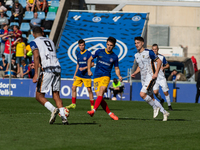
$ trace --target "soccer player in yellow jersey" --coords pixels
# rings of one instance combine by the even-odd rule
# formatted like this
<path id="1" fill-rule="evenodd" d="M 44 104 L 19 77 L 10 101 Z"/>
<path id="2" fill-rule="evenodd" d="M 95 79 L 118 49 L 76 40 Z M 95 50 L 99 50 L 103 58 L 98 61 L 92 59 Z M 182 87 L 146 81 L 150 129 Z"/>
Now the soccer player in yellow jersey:
<path id="1" fill-rule="evenodd" d="M 85 47 L 85 41 L 81 39 L 81 40 L 78 41 L 78 45 L 80 49 L 80 52 L 77 53 L 77 63 L 76 70 L 73 77 L 74 81 L 72 88 L 72 105 L 71 103 L 68 107 L 67 105 L 66 108 L 76 108 L 76 91 L 77 87 L 81 87 L 82 85 L 83 82 L 84 84 L 84 86 L 87 87 L 87 88 L 89 95 L 91 105 L 91 109 L 95 108 L 94 107 L 94 102 L 92 90 L 91 85 L 91 76 L 89 76 L 87 70 L 88 66 L 87 65 L 87 61 L 91 56 L 91 52 L 86 50 Z M 93 61 L 91 67 L 93 67 L 94 66 L 94 62 Z"/>
<path id="2" fill-rule="evenodd" d="M 118 117 L 112 113 L 109 109 L 107 104 L 103 98 L 104 93 L 106 90 L 109 84 L 111 75 L 111 71 L 114 64 L 115 70 L 115 72 L 121 82 L 122 80 L 122 78 L 120 74 L 120 70 L 118 64 L 118 56 L 113 52 L 113 48 L 114 48 L 116 43 L 116 39 L 112 37 L 109 37 L 106 44 L 107 48 L 105 49 L 100 49 L 95 52 L 95 54 L 90 57 L 88 61 L 88 75 L 92 76 L 92 71 L 91 73 L 90 67 L 94 58 L 97 58 L 97 61 L 94 76 L 94 89 L 96 93 L 97 97 L 93 110 L 86 112 L 92 117 L 100 105 L 102 106 L 102 107 L 112 119 L 117 120 L 118 120 Z"/>

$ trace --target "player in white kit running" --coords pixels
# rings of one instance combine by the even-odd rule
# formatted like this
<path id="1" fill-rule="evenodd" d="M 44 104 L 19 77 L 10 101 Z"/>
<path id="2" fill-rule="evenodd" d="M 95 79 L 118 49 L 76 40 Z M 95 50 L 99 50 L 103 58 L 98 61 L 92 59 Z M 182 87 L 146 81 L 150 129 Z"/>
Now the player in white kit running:
<path id="1" fill-rule="evenodd" d="M 155 84 L 153 88 L 153 91 L 155 95 L 160 101 L 162 106 L 163 106 L 164 101 L 161 96 L 159 92 L 159 87 L 160 85 L 162 89 L 165 96 L 166 100 L 168 104 L 168 108 L 169 110 L 173 110 L 171 106 L 171 102 L 169 92 L 168 94 L 169 89 L 167 83 L 164 72 L 164 70 L 170 67 L 164 56 L 158 53 L 159 49 L 158 45 L 157 44 L 153 44 L 152 47 L 152 49 L 156 55 L 157 55 L 162 62 L 161 68 L 158 74 L 158 76 Z"/>
<path id="2" fill-rule="evenodd" d="M 53 41 L 47 38 L 42 36 L 43 30 L 39 27 L 35 27 L 33 30 L 33 35 L 35 38 L 34 40 L 30 42 L 30 46 L 33 52 L 34 58 L 35 69 L 35 73 L 33 78 L 33 82 L 36 83 L 37 81 L 36 94 L 36 100 L 46 107 L 50 112 L 51 110 L 51 117 L 49 121 L 50 124 L 54 124 L 57 114 L 60 112 L 61 117 L 63 125 L 64 124 L 68 124 L 67 118 L 66 118 L 62 101 L 59 96 L 61 77 L 61 69 L 60 64 L 56 55 L 55 45 L 54 45 Z M 54 101 L 55 101 L 58 108 L 54 107 L 45 97 L 45 93 L 49 92 L 47 91 L 52 91 Z M 41 70 L 40 75 L 38 80 L 38 73 L 39 63 L 41 66 Z"/>
<path id="3" fill-rule="evenodd" d="M 142 46 L 144 46 L 144 39 L 141 37 L 135 37 L 135 45 L 137 49 L 138 52 L 135 55 L 135 60 L 134 62 L 138 64 L 138 66 L 136 70 L 131 76 L 131 77 L 135 77 L 136 74 L 140 72 L 141 74 L 141 76 L 142 88 L 140 92 L 140 96 L 150 105 L 152 106 L 154 111 L 153 116 L 153 118 L 156 118 L 158 114 L 159 110 L 163 113 L 163 121 L 167 121 L 167 116 L 168 118 L 169 114 L 155 98 L 154 100 L 153 93 L 153 87 L 156 81 L 156 79 L 162 63 L 161 61 L 155 53 L 151 50 L 146 49 Z M 154 62 L 157 62 L 157 66 L 156 68 Z"/>

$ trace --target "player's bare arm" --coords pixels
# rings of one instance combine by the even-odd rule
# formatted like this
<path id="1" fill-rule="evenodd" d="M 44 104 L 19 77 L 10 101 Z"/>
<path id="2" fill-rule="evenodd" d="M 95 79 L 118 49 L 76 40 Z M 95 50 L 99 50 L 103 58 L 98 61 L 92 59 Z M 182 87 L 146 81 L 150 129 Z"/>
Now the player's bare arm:
<path id="1" fill-rule="evenodd" d="M 131 73 L 131 77 L 135 78 L 135 75 L 139 73 L 140 71 L 139 65 L 136 70 L 132 75 Z"/>
<path id="2" fill-rule="evenodd" d="M 35 49 L 33 52 L 34 58 L 35 72 L 33 79 L 33 83 L 36 83 L 38 78 L 38 74 L 39 62 L 39 53 L 38 49 Z"/>
<path id="3" fill-rule="evenodd" d="M 120 76 L 120 71 L 119 67 L 115 67 L 115 72 L 121 82 L 122 82 L 122 78 L 123 79 L 121 75 Z"/>
<path id="4" fill-rule="evenodd" d="M 162 63 L 162 62 L 159 58 L 155 61 L 157 62 L 157 68 L 155 73 L 153 74 L 152 79 L 156 79 L 158 75 L 158 73 L 161 67 Z"/>
<path id="5" fill-rule="evenodd" d="M 88 75 L 91 76 L 93 75 L 91 71 L 92 62 L 93 58 L 91 55 L 87 62 L 88 71 Z"/>
<path id="6" fill-rule="evenodd" d="M 74 80 L 77 72 L 78 72 L 79 64 L 77 63 L 75 72 L 73 78 Z"/>
<path id="7" fill-rule="evenodd" d="M 79 70 L 82 71 L 88 69 L 88 66 L 84 67 L 80 67 Z M 92 62 L 91 67 L 91 69 L 94 65 L 94 62 Z"/>

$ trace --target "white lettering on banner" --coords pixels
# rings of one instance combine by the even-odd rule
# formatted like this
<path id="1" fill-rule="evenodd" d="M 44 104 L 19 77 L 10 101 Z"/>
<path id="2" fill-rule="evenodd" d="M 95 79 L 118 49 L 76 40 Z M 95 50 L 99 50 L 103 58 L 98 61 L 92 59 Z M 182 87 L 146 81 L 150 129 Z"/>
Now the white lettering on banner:
<path id="1" fill-rule="evenodd" d="M 76 94 L 77 92 L 77 96 L 79 96 L 78 91 L 79 93 L 79 88 L 78 86 L 76 92 L 77 90 Z"/>
<path id="2" fill-rule="evenodd" d="M 81 95 L 80 93 L 81 98 L 83 95 L 87 95 L 85 96 L 89 97 L 89 95 L 88 91 L 86 87 L 85 86 L 82 90 Z"/>
<path id="3" fill-rule="evenodd" d="M 61 89 L 61 94 L 64 96 L 69 96 L 71 92 L 71 90 L 69 86 L 63 86 Z M 67 89 L 67 92 L 63 91 L 66 89 Z"/>
<path id="4" fill-rule="evenodd" d="M 9 84 L 6 84 L 1 82 L 0 84 L 0 88 L 9 88 Z M 16 84 L 11 84 L 11 88 L 14 89 L 16 89 Z"/>
<path id="5" fill-rule="evenodd" d="M 0 88 L 0 95 L 9 95 L 9 90 L 8 89 L 2 90 Z M 13 91 L 10 91 L 10 95 L 13 95 Z"/>

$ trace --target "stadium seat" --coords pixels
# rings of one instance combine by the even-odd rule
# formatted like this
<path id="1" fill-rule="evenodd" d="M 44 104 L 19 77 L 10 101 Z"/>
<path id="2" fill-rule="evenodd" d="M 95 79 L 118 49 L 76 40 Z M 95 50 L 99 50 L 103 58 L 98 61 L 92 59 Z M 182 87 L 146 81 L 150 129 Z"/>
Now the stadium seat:
<path id="1" fill-rule="evenodd" d="M 26 43 L 29 43 L 34 40 L 34 38 L 32 34 L 29 34 L 28 38 L 28 42 Z"/>
<path id="2" fill-rule="evenodd" d="M 51 1 L 51 6 L 54 7 L 59 7 L 59 1 Z"/>
<path id="3" fill-rule="evenodd" d="M 5 4 L 6 5 L 10 7 L 11 8 L 12 8 L 13 2 L 12 0 L 7 0 Z"/>
<path id="4" fill-rule="evenodd" d="M 37 12 L 38 14 L 38 18 L 43 19 L 41 20 L 45 19 L 45 12 Z"/>
<path id="5" fill-rule="evenodd" d="M 12 22 L 11 21 L 10 26 L 14 26 L 15 25 L 19 26 L 19 23 L 17 22 Z"/>
<path id="6" fill-rule="evenodd" d="M 50 33 L 51 31 L 52 30 L 45 29 L 42 31 Z"/>
<path id="7" fill-rule="evenodd" d="M 27 11 L 26 10 L 25 15 L 23 19 L 24 20 L 31 20 L 34 16 L 32 11 Z"/>
<path id="8" fill-rule="evenodd" d="M 6 13 L 8 17 L 6 18 L 10 19 L 11 15 L 12 15 L 11 12 L 12 11 L 7 11 Z"/>
<path id="9" fill-rule="evenodd" d="M 20 30 L 23 32 L 28 32 L 30 29 L 30 27 L 29 23 L 24 23 L 24 21 L 21 25 Z"/>
<path id="10" fill-rule="evenodd" d="M 46 20 L 54 20 L 56 16 L 56 13 L 54 12 L 48 12 L 47 15 Z"/>
<path id="11" fill-rule="evenodd" d="M 25 38 L 26 38 L 26 34 L 22 34 L 22 37 Z"/>
<path id="12" fill-rule="evenodd" d="M 49 12 L 53 12 L 57 13 L 58 7 L 51 7 L 50 5 L 49 10 Z"/>
<path id="13" fill-rule="evenodd" d="M 27 4 L 26 0 L 19 0 L 19 3 L 23 6 L 21 7 L 25 8 Z"/>

